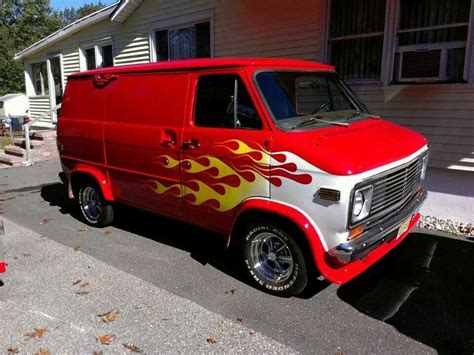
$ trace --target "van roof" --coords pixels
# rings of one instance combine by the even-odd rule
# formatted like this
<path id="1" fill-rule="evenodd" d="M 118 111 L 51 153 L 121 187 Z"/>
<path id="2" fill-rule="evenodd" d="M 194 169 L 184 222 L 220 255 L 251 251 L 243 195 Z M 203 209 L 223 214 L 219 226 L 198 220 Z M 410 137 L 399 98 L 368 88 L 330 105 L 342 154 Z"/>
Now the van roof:
<path id="1" fill-rule="evenodd" d="M 146 72 L 151 71 L 186 70 L 197 69 L 236 67 L 249 66 L 259 66 L 272 68 L 283 67 L 287 67 L 318 70 L 323 71 L 334 71 L 334 67 L 332 66 L 316 62 L 292 59 L 258 58 L 208 58 L 204 59 L 194 59 L 167 61 L 144 64 L 110 67 L 86 71 L 73 74 L 71 77 L 78 77 L 106 73 Z"/>

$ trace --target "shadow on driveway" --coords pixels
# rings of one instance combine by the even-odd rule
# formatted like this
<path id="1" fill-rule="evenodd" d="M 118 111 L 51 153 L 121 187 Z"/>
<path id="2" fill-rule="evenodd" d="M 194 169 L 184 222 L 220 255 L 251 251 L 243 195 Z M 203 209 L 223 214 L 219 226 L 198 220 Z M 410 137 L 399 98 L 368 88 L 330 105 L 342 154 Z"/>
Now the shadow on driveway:
<path id="1" fill-rule="evenodd" d="M 369 316 L 392 325 L 400 332 L 437 350 L 441 353 L 472 353 L 474 349 L 474 244 L 466 241 L 435 236 L 427 234 L 413 233 L 400 246 L 369 271 L 338 289 L 338 296 L 343 300 Z"/>
<path id="2" fill-rule="evenodd" d="M 117 213 L 113 227 L 117 228 L 178 249 L 188 252 L 193 259 L 204 265 L 208 264 L 228 275 L 246 284 L 250 284 L 247 270 L 245 270 L 239 256 L 238 250 L 226 251 L 226 236 L 214 233 L 195 226 L 180 222 L 141 210 L 121 205 L 116 205 L 113 211 Z M 78 210 L 74 205 L 73 201 L 68 198 L 66 189 L 63 184 L 58 183 L 42 186 L 41 197 L 52 206 L 57 206 L 62 214 L 69 214 L 75 218 L 82 221 Z M 305 292 L 297 297 L 307 299 L 312 297 L 331 283 L 325 281 L 315 280 Z"/>

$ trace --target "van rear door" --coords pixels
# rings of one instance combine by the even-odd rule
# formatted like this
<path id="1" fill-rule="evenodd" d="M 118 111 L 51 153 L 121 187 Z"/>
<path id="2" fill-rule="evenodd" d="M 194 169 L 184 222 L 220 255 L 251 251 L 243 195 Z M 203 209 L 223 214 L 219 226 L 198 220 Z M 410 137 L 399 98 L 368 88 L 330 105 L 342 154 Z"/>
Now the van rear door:
<path id="1" fill-rule="evenodd" d="M 191 81 L 193 104 L 188 113 L 183 132 L 183 140 L 181 146 L 182 158 L 183 192 L 187 219 L 204 227 L 221 232 L 228 232 L 237 208 L 242 201 L 250 197 L 269 197 L 270 164 L 269 145 L 271 132 L 261 119 L 262 115 L 258 113 L 250 86 L 242 69 L 207 72 L 193 74 Z"/>
<path id="2" fill-rule="evenodd" d="M 189 73 L 158 73 L 122 73 L 108 86 L 107 117 L 105 132 L 105 149 L 110 176 L 115 195 L 121 202 L 150 210 L 174 217 L 180 217 L 182 213 L 181 186 L 180 166 L 173 163 L 179 160 L 180 139 L 183 123 L 184 108 L 188 86 Z"/>
<path id="3" fill-rule="evenodd" d="M 57 136 L 57 141 L 61 148 L 61 155 L 62 161 L 69 169 L 73 169 L 74 165 L 78 162 L 95 166 L 103 167 L 105 163 L 103 144 L 104 125 L 106 109 L 106 94 L 104 90 L 96 86 L 92 75 L 82 75 L 80 76 L 71 76 L 68 81 L 61 110 L 61 117 L 58 121 Z"/>

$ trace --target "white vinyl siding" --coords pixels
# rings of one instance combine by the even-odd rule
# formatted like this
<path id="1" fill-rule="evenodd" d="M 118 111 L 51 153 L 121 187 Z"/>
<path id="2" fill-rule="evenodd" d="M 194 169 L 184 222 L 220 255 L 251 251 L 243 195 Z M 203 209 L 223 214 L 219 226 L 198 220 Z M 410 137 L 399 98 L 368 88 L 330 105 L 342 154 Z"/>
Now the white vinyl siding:
<path id="1" fill-rule="evenodd" d="M 64 83 L 66 84 L 68 76 L 79 71 L 80 71 L 79 53 L 78 51 L 74 51 L 63 55 L 63 67 Z"/>
<path id="2" fill-rule="evenodd" d="M 118 66 L 122 65 L 137 64 L 146 63 L 150 62 L 150 53 L 148 36 L 134 38 L 132 42 L 125 46 L 115 58 L 115 64 Z"/>
<path id="3" fill-rule="evenodd" d="M 31 96 L 28 98 L 29 102 L 29 114 L 31 118 L 32 119 L 36 119 L 39 117 L 44 113 L 50 110 L 50 100 L 49 96 Z M 50 118 L 50 115 L 47 115 L 43 118 L 46 120 Z"/>
<path id="4" fill-rule="evenodd" d="M 168 27 L 172 24 L 194 22 L 211 14 L 211 52 L 216 57 L 282 57 L 324 61 L 327 44 L 327 22 L 329 0 L 316 0 L 311 2 L 282 0 L 271 1 L 271 7 L 268 2 L 258 1 L 184 0 L 146 0 L 122 23 L 112 22 L 108 19 L 86 28 L 43 51 L 33 55 L 27 61 L 39 60 L 51 52 L 63 52 L 64 77 L 77 70 L 78 49 L 82 43 L 91 42 L 100 37 L 109 36 L 113 38 L 115 65 L 146 63 L 152 60 L 150 36 L 156 29 Z M 467 70 L 471 80 L 470 84 L 414 85 L 383 86 L 391 81 L 392 75 L 382 66 L 381 81 L 374 83 L 357 83 L 353 88 L 369 106 L 370 110 L 386 119 L 418 131 L 427 137 L 431 148 L 430 165 L 434 167 L 474 171 L 474 64 Z M 396 38 L 391 37 L 384 46 L 384 58 L 393 58 Z M 395 1 L 389 1 L 387 11 L 388 19 L 395 19 Z M 399 25 L 386 20 L 385 32 L 390 31 L 395 35 Z M 470 33 L 473 29 L 473 5 L 471 9 Z M 469 42 L 467 50 L 472 59 L 473 47 Z"/>

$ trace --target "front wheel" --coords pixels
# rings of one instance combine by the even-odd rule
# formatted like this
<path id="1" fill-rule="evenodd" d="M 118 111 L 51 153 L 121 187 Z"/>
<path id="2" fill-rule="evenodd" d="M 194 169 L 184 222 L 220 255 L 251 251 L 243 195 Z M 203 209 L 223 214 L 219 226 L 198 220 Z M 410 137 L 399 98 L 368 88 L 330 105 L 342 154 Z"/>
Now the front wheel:
<path id="1" fill-rule="evenodd" d="M 78 194 L 78 203 L 81 214 L 85 222 L 92 226 L 101 227 L 105 227 L 113 223 L 113 208 L 111 204 L 104 199 L 100 190 L 96 184 L 90 183 L 85 183 L 79 187 Z"/>
<path id="2" fill-rule="evenodd" d="M 267 292 L 277 295 L 284 296 L 291 296 L 300 294 L 306 287 L 308 283 L 308 271 L 303 252 L 298 244 L 285 230 L 278 226 L 265 223 L 251 225 L 245 232 L 243 242 L 243 253 L 244 261 L 250 274 L 251 278 L 256 285 Z"/>

